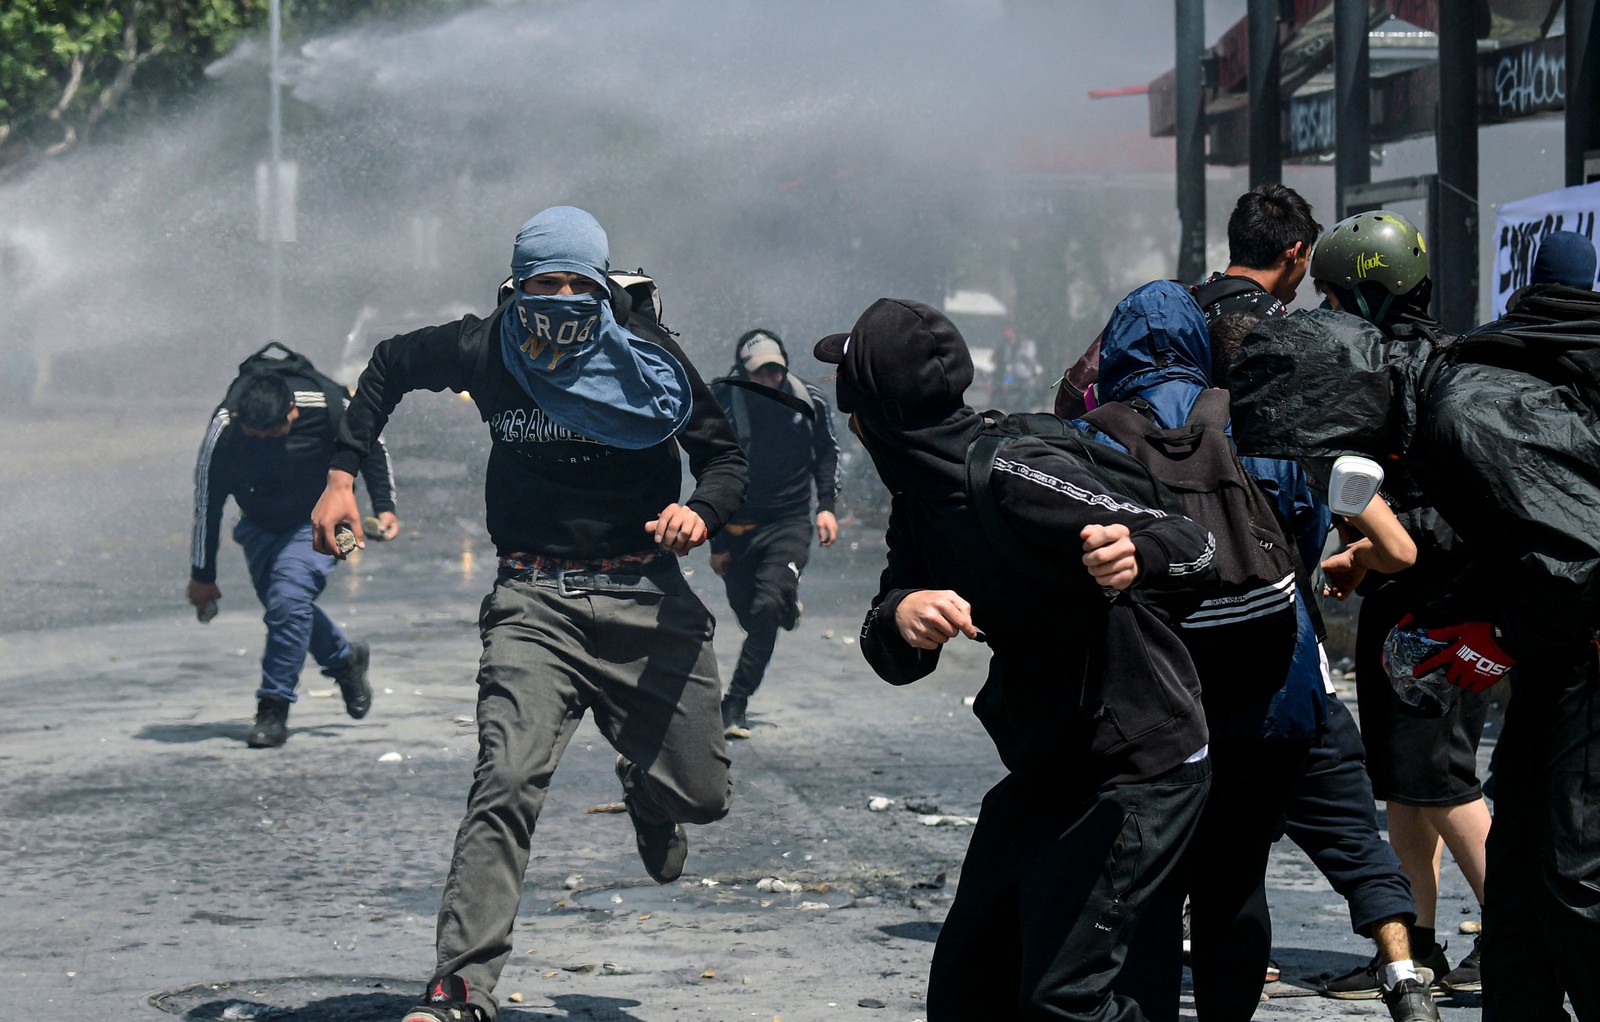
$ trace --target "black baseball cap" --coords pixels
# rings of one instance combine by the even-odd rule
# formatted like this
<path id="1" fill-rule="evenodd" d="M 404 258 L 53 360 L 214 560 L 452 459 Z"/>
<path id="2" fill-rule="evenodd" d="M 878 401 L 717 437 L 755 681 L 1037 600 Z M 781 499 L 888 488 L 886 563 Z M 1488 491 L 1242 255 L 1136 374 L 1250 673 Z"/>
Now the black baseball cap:
<path id="1" fill-rule="evenodd" d="M 880 405 L 891 418 L 937 414 L 959 407 L 974 377 L 974 368 L 966 342 L 953 322 L 937 308 L 912 300 L 880 299 L 864 311 L 848 334 L 830 334 L 817 342 L 812 352 L 819 361 L 840 365 L 839 407 L 844 411 L 868 410 Z"/>

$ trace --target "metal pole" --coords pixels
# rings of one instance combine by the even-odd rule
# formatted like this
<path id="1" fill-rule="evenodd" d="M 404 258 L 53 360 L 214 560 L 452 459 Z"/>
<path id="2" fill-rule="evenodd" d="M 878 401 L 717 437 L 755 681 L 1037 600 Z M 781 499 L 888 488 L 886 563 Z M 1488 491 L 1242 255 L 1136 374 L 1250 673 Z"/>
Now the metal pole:
<path id="1" fill-rule="evenodd" d="M 281 209 L 281 145 L 280 48 L 281 24 L 280 0 L 270 0 L 269 17 L 269 154 L 266 195 L 269 256 L 269 324 L 271 339 L 283 340 L 283 274 Z"/>
<path id="2" fill-rule="evenodd" d="M 1439 95 L 1437 145 L 1438 177 L 1438 219 L 1428 227 L 1434 238 L 1431 252 L 1438 318 L 1447 331 L 1462 332 L 1478 322 L 1478 202 L 1479 164 L 1475 17 L 1469 4 L 1439 6 Z"/>
<path id="3" fill-rule="evenodd" d="M 1584 154 L 1600 149 L 1600 102 L 1596 98 L 1596 90 L 1600 88 L 1600 18 L 1596 18 L 1596 0 L 1565 0 L 1566 67 L 1565 154 L 1565 184 L 1571 186 L 1584 183 Z"/>
<path id="4" fill-rule="evenodd" d="M 1345 194 L 1351 186 L 1371 183 L 1370 79 L 1368 14 L 1369 0 L 1335 0 L 1336 124 L 1335 146 L 1336 218 L 1341 219 L 1348 215 Z"/>
<path id="5" fill-rule="evenodd" d="M 1280 181 L 1282 177 L 1280 68 L 1278 35 L 1278 0 L 1249 0 L 1247 33 L 1249 55 L 1248 78 L 1249 104 L 1249 177 L 1251 186 Z"/>
<path id="6" fill-rule="evenodd" d="M 1197 282 L 1205 275 L 1206 205 L 1205 157 L 1205 127 L 1203 109 L 1204 0 L 1176 0 L 1176 61 L 1175 65 L 1176 171 L 1177 202 L 1180 222 L 1180 237 L 1178 253 L 1178 279 L 1189 282 Z"/>

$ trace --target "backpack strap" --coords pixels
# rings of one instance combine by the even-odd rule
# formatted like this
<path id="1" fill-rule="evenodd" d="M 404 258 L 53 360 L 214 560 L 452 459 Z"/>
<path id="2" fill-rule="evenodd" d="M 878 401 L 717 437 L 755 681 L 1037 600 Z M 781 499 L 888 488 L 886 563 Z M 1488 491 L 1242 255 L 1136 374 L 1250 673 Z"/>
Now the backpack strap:
<path id="1" fill-rule="evenodd" d="M 749 422 L 748 401 L 744 388 L 740 387 L 730 387 L 731 397 L 731 419 L 737 441 L 741 449 L 747 453 L 749 452 L 752 438 Z"/>
<path id="2" fill-rule="evenodd" d="M 1016 438 L 998 434 L 987 428 L 989 421 L 986 417 L 986 427 L 969 446 L 965 460 L 966 488 L 968 503 L 984 536 L 1007 563 L 1017 567 L 1036 565 L 1037 558 L 1004 520 L 991 488 L 994 465 L 1000 450 Z"/>
<path id="3" fill-rule="evenodd" d="M 793 373 L 785 373 L 785 382 L 787 390 L 812 410 L 811 418 L 815 420 L 815 404 L 803 381 L 799 380 Z"/>
<path id="4" fill-rule="evenodd" d="M 1227 299 L 1256 292 L 1267 293 L 1265 288 L 1255 281 L 1244 277 L 1226 275 L 1190 287 L 1191 294 L 1202 310 Z"/>
<path id="5" fill-rule="evenodd" d="M 1160 431 L 1159 425 L 1125 402 L 1114 401 L 1104 403 L 1082 416 L 1083 420 L 1109 436 L 1137 457 L 1140 444 L 1147 436 Z"/>
<path id="6" fill-rule="evenodd" d="M 1298 544 L 1294 539 L 1287 524 L 1277 517 L 1276 501 L 1269 500 L 1240 462 L 1238 470 L 1240 477 L 1256 488 L 1261 503 L 1272 515 L 1284 539 L 1294 569 L 1297 587 L 1304 602 L 1318 642 L 1326 639 L 1326 628 L 1313 587 L 1311 574 L 1301 555 Z M 1231 398 L 1228 391 L 1214 388 L 1204 391 L 1197 399 L 1186 424 L 1220 432 L 1225 429 L 1231 415 Z M 1230 443 L 1229 450 L 1237 458 Z"/>

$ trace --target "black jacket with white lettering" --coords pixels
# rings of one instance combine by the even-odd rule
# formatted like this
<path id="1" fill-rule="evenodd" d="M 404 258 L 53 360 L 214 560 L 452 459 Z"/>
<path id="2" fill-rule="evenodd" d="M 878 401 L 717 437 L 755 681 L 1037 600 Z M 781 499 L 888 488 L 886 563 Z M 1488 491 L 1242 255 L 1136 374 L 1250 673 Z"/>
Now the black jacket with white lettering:
<path id="1" fill-rule="evenodd" d="M 628 450 L 599 443 L 554 424 L 526 393 L 503 365 L 499 310 L 487 319 L 472 317 L 391 338 L 377 345 L 343 421 L 332 467 L 351 472 L 375 441 L 404 393 L 417 390 L 469 392 L 490 430 L 492 443 L 485 488 L 487 528 L 499 554 L 524 553 L 588 560 L 645 552 L 655 547 L 644 526 L 681 497 L 681 447 L 697 485 L 685 504 L 697 512 L 714 535 L 741 504 L 747 480 L 745 459 L 719 407 L 686 355 L 666 331 L 651 327 L 645 338 L 660 345 L 683 365 L 690 380 L 693 406 L 689 420 L 675 437 L 645 449 Z M 630 324 L 631 304 L 625 292 L 614 286 L 611 299 L 619 323 L 640 333 L 648 324 Z"/>
<path id="2" fill-rule="evenodd" d="M 270 531 L 285 532 L 305 525 L 325 486 L 328 466 L 338 433 L 340 416 L 327 408 L 329 392 L 321 380 L 295 375 L 287 377 L 298 413 L 286 437 L 255 439 L 246 436 L 233 422 L 225 406 L 214 411 L 195 469 L 195 504 L 191 552 L 191 578 L 201 582 L 215 582 L 220 523 L 226 498 L 233 496 L 241 512 L 254 523 Z M 355 463 L 367 487 L 374 514 L 395 510 L 394 490 L 387 452 L 380 443 Z"/>
<path id="3" fill-rule="evenodd" d="M 896 685 L 916 681 L 935 670 L 940 651 L 916 649 L 902 638 L 893 618 L 902 600 L 913 591 L 952 589 L 971 603 L 974 622 L 993 652 L 988 677 L 974 707 L 1008 767 L 1017 772 L 1047 771 L 1062 786 L 1081 793 L 1109 784 L 1151 779 L 1183 763 L 1208 742 L 1194 669 L 1180 641 L 1147 604 L 1149 599 L 1184 604 L 1215 581 L 1212 536 L 1190 520 L 1147 508 L 1109 490 L 1088 465 L 1034 437 L 1020 439 L 1001 450 L 989 482 L 1003 518 L 1023 540 L 1052 553 L 1032 573 L 1022 574 L 988 543 L 966 499 L 962 480 L 966 448 L 981 427 L 978 416 L 964 407 L 953 419 L 916 435 L 868 436 L 868 450 L 895 493 L 888 530 L 888 561 L 861 632 L 862 650 L 878 675 Z M 1149 598 L 1141 603 L 1100 587 L 1083 567 L 1081 531 L 1089 524 L 1128 526 L 1141 565 L 1136 587 Z"/>

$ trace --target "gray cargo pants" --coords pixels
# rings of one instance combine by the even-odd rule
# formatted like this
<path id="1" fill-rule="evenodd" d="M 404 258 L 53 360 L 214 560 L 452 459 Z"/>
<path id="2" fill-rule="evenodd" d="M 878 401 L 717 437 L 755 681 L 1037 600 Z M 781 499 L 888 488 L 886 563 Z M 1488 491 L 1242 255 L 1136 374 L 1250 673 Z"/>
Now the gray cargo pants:
<path id="1" fill-rule="evenodd" d="M 647 566 L 608 573 L 502 572 L 479 614 L 483 651 L 478 674 L 479 753 L 465 816 L 460 826 L 437 920 L 437 976 L 459 975 L 466 981 L 472 1002 L 497 1010 L 490 994 L 511 951 L 510 934 L 517 914 L 533 831 L 557 763 L 586 710 L 593 710 L 596 725 L 625 759 L 622 787 L 645 818 L 703 825 L 723 818 L 730 808 L 732 789 L 720 718 L 720 684 L 712 646 L 714 618 L 684 580 L 674 557 L 663 555 Z"/>

